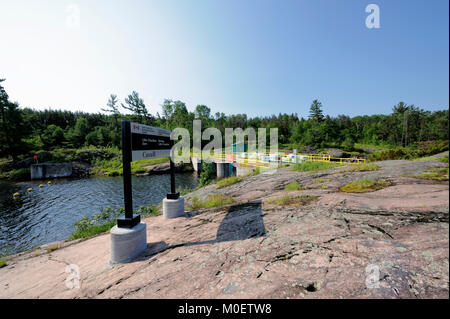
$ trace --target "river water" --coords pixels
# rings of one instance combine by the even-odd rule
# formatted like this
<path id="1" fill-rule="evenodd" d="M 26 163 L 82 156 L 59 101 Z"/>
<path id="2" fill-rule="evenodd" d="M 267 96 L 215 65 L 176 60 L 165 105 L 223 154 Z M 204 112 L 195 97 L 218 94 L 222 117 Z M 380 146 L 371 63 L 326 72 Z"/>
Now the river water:
<path id="1" fill-rule="evenodd" d="M 74 230 L 74 223 L 86 216 L 90 217 L 98 213 L 103 209 L 109 206 L 113 208 L 123 207 L 123 177 L 94 177 L 89 179 L 69 180 L 53 180 L 51 185 L 45 184 L 45 188 L 39 188 L 40 182 L 29 182 L 15 183 L 0 181 L 0 252 L 15 253 L 30 249 L 46 243 L 67 239 Z M 139 177 L 133 177 L 132 183 L 133 187 L 133 205 L 135 209 L 142 205 L 159 204 L 170 190 L 170 175 L 164 174 Z M 191 188 L 198 186 L 198 178 L 196 173 L 176 173 L 176 187 Z M 13 193 L 20 192 L 20 197 L 14 198 Z M 27 188 L 33 188 L 33 192 L 28 192 Z"/>

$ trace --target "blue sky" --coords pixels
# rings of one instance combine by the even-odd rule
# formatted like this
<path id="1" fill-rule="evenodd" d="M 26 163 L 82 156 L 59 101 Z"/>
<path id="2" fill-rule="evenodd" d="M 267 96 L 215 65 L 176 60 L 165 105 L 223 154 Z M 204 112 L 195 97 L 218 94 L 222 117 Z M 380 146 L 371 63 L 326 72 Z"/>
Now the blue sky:
<path id="1" fill-rule="evenodd" d="M 317 98 L 323 103 L 325 113 L 334 116 L 340 114 L 355 115 L 389 113 L 394 105 L 401 101 L 431 110 L 449 108 L 449 4 L 447 0 L 420 1 L 326 0 L 257 0 L 165 0 L 158 1 L 0 0 L 0 33 L 2 38 L 0 54 L 0 78 L 6 78 L 4 85 L 12 100 L 25 107 L 78 110 L 97 112 L 105 105 L 110 93 L 116 93 L 121 101 L 133 90 L 139 91 L 152 114 L 162 110 L 160 106 L 165 98 L 184 100 L 191 111 L 198 104 L 207 104 L 213 112 L 246 113 L 250 116 L 291 113 L 307 116 L 311 101 Z M 379 4 L 381 28 L 366 29 L 366 6 L 371 3 Z M 80 26 L 67 24 L 67 19 L 73 15 L 73 3 L 79 10 Z"/>

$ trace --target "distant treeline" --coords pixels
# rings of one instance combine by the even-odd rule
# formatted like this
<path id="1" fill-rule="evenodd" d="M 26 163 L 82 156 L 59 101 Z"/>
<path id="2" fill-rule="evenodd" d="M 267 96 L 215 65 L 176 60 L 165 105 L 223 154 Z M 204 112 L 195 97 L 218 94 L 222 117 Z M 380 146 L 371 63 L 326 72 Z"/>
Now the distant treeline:
<path id="1" fill-rule="evenodd" d="M 19 108 L 19 104 L 10 102 L 7 94 L 1 84 L 4 80 L 0 80 L 0 158 L 11 157 L 15 159 L 43 150 L 47 151 L 60 148 L 78 148 L 91 145 L 101 147 L 120 147 L 121 139 L 121 129 L 120 122 L 125 119 L 153 126 L 169 128 L 182 127 L 186 128 L 192 133 L 193 119 L 202 119 L 202 128 L 215 127 L 223 132 L 226 127 L 235 128 L 262 127 L 279 129 L 279 143 L 319 148 L 328 147 L 341 147 L 350 151 L 356 142 L 375 145 L 407 146 L 421 141 L 449 139 L 449 125 L 448 110 L 432 112 L 401 102 L 394 106 L 390 115 L 357 116 L 353 117 L 342 115 L 332 117 L 323 114 L 322 105 L 315 99 L 310 106 L 310 113 L 305 117 L 294 114 L 282 114 L 265 117 L 248 118 L 246 114 L 226 115 L 220 112 L 212 114 L 210 108 L 205 105 L 197 105 L 194 112 L 190 112 L 182 101 L 164 100 L 161 113 L 151 114 L 144 102 L 137 92 L 132 92 L 121 104 L 116 95 L 111 95 L 102 110 L 105 114 L 64 111 L 60 110 L 45 110 L 41 111 L 28 108 Z"/>

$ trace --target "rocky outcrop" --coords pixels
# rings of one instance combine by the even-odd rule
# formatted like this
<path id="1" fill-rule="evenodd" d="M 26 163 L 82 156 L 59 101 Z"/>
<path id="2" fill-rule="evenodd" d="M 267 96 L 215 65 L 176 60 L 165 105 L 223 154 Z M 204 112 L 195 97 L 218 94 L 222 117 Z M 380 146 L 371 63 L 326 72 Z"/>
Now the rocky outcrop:
<path id="1" fill-rule="evenodd" d="M 345 157 L 344 154 L 345 154 L 344 151 L 341 150 L 336 148 L 328 148 L 330 149 L 326 149 L 326 154 L 330 155 L 331 157 L 340 158 Z"/>
<path id="2" fill-rule="evenodd" d="M 448 164 L 431 161 L 388 161 L 377 163 L 381 170 L 366 172 L 348 172 L 340 168 L 314 173 L 294 172 L 284 168 L 244 178 L 235 184 L 222 188 L 212 184 L 185 196 L 188 203 L 194 196 L 201 200 L 212 194 L 220 194 L 234 197 L 235 203 L 222 207 L 189 211 L 183 217 L 165 221 L 162 216 L 146 218 L 148 249 L 131 263 L 109 267 L 109 234 L 104 234 L 91 239 L 57 246 L 49 245 L 44 249 L 12 257 L 6 267 L 0 269 L 0 298 L 412 298 L 449 298 L 449 223 L 449 187 L 448 182 L 435 182 L 413 177 L 429 167 L 448 167 Z M 391 181 L 391 186 L 371 193 L 349 194 L 340 192 L 339 187 L 350 181 L 364 178 L 383 178 Z M 283 206 L 275 205 L 269 200 L 287 195 L 310 195 L 318 198 L 301 205 Z M 75 265 L 79 268 L 80 288 L 74 288 L 66 271 L 68 265 Z M 304 186 L 301 190 L 285 192 L 284 187 L 293 180 Z"/>
<path id="3" fill-rule="evenodd" d="M 72 169 L 72 177 L 75 178 L 87 178 L 89 177 L 92 170 L 92 167 L 88 164 L 87 163 L 73 162 Z"/>
<path id="4" fill-rule="evenodd" d="M 37 161 L 32 157 L 27 158 L 20 161 L 15 162 L 11 164 L 11 169 L 30 168 L 31 165 L 37 163 L 35 162 L 40 163 L 51 160 L 52 156 L 50 152 L 40 152 L 37 156 Z"/>

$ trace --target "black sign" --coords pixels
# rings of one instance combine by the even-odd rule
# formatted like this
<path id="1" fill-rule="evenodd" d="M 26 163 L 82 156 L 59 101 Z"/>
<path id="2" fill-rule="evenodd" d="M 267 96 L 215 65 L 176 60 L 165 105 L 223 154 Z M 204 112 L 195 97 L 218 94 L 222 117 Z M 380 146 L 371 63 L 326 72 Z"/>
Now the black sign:
<path id="1" fill-rule="evenodd" d="M 148 126 L 136 123 L 131 123 L 128 121 L 122 121 L 122 144 L 123 166 L 124 199 L 125 207 L 125 217 L 117 220 L 118 227 L 125 228 L 131 228 L 140 223 L 140 215 L 133 215 L 132 198 L 131 162 L 138 160 L 162 157 L 169 157 L 171 148 L 173 143 L 170 139 L 170 130 Z M 167 198 L 172 199 L 177 199 L 180 194 L 175 192 L 175 188 L 174 163 L 170 159 L 171 189 L 171 193 L 167 194 Z"/>
<path id="2" fill-rule="evenodd" d="M 142 134 L 132 133 L 132 150 L 166 150 L 171 148 L 171 142 L 170 137 L 160 136 L 155 136 Z"/>
<path id="3" fill-rule="evenodd" d="M 130 123 L 132 157 L 132 161 L 170 156 L 170 150 L 173 144 L 170 138 L 170 130 L 134 123 Z"/>

